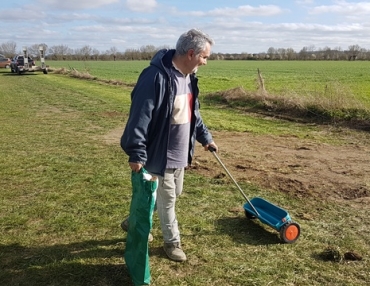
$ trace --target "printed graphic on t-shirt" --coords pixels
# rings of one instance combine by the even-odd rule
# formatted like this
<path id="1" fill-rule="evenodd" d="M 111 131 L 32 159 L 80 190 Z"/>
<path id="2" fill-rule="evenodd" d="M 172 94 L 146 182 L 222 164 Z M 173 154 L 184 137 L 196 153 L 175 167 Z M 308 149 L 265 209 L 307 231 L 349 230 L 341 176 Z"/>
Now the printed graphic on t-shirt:
<path id="1" fill-rule="evenodd" d="M 176 95 L 174 105 L 173 115 L 171 120 L 171 124 L 178 125 L 189 123 L 191 121 L 192 107 L 192 95 L 193 94 L 189 93 L 188 94 Z"/>

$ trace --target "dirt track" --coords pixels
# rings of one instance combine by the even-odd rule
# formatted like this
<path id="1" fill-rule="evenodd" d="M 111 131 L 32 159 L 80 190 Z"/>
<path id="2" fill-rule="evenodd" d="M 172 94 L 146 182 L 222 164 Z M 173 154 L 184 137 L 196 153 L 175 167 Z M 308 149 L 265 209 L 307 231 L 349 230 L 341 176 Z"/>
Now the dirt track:
<path id="1" fill-rule="evenodd" d="M 219 156 L 230 172 L 237 181 L 249 181 L 264 188 L 288 193 L 300 197 L 312 197 L 339 200 L 350 200 L 359 204 L 369 206 L 370 200 L 370 145 L 368 141 L 368 134 L 363 134 L 356 137 L 352 135 L 345 139 L 348 143 L 337 146 L 291 137 L 281 137 L 266 135 L 261 136 L 244 133 L 213 132 L 214 139 L 220 149 Z M 210 152 L 205 152 L 201 147 L 197 147 L 192 168 L 209 177 L 217 177 L 225 173 L 222 168 L 213 168 L 215 160 Z"/>
<path id="2" fill-rule="evenodd" d="M 341 144 L 334 145 L 302 138 L 267 135 L 256 135 L 249 133 L 221 132 L 212 132 L 215 141 L 219 147 L 219 157 L 237 181 L 248 181 L 263 188 L 284 192 L 299 197 L 314 197 L 318 199 L 329 199 L 354 203 L 359 207 L 370 207 L 370 133 L 351 131 L 341 133 Z M 205 176 L 215 178 L 225 174 L 221 166 L 216 166 L 217 162 L 211 153 L 205 151 L 198 143 L 191 168 Z M 122 133 L 122 126 L 105 135 L 104 140 L 109 144 L 117 144 Z"/>

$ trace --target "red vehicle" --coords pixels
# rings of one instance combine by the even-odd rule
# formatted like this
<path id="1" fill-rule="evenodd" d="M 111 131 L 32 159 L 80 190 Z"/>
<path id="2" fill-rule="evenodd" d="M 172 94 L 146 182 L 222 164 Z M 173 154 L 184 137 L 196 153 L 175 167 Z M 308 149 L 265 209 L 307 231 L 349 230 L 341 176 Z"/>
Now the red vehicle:
<path id="1" fill-rule="evenodd" d="M 11 60 L 12 59 L 7 58 L 4 56 L 0 54 L 0 68 L 10 68 Z"/>

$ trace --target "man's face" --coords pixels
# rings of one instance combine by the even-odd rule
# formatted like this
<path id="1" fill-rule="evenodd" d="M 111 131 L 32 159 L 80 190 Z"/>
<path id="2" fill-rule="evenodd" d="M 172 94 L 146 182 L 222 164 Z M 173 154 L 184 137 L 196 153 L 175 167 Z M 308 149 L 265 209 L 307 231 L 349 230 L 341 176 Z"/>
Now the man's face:
<path id="1" fill-rule="evenodd" d="M 197 72 L 199 66 L 206 65 L 207 63 L 207 59 L 209 58 L 211 51 L 211 47 L 209 43 L 207 43 L 205 49 L 198 54 L 197 53 L 196 55 L 194 50 L 190 50 L 188 53 L 189 65 L 189 73 L 196 73 L 196 70 Z"/>

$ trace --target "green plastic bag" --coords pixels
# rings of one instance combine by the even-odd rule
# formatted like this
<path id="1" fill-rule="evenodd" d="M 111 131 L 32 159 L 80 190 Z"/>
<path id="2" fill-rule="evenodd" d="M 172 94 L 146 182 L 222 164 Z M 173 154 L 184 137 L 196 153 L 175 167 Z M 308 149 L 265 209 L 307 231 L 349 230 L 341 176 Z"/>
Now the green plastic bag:
<path id="1" fill-rule="evenodd" d="M 129 223 L 129 227 L 126 242 L 126 248 L 124 254 L 125 262 L 132 280 L 135 285 L 149 285 L 151 280 L 148 249 L 148 236 L 152 227 L 152 217 L 156 199 L 156 191 L 158 187 L 158 177 L 152 177 L 143 167 L 139 173 L 132 172 L 131 176 L 132 186 L 132 198 L 130 208 Z"/>

